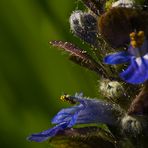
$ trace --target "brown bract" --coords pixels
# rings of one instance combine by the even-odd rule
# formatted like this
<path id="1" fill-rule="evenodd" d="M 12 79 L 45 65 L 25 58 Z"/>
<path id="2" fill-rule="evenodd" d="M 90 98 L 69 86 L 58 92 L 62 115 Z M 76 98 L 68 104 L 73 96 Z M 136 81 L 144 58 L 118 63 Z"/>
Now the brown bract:
<path id="1" fill-rule="evenodd" d="M 141 30 L 145 32 L 146 36 L 148 36 L 148 26 L 147 28 L 148 20 L 148 12 L 139 9 L 125 8 L 121 8 L 117 7 L 119 8 L 112 8 L 101 16 L 98 21 L 98 26 L 99 30 L 102 35 L 111 46 L 115 48 L 116 47 L 121 47 L 130 42 L 129 34 L 132 32 L 136 30 L 137 31 Z"/>
<path id="2" fill-rule="evenodd" d="M 128 114 L 130 115 L 137 114 L 148 115 L 148 82 L 146 82 L 142 90 L 139 94 L 132 102 L 128 110 Z"/>

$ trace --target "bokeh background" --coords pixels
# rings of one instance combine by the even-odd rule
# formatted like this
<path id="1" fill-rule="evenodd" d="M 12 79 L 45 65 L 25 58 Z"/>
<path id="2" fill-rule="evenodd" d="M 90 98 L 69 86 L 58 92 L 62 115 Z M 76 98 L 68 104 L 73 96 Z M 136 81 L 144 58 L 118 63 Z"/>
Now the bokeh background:
<path id="1" fill-rule="evenodd" d="M 65 92 L 73 95 L 76 92 L 84 92 L 85 95 L 93 97 L 97 96 L 97 76 L 94 74 L 68 60 L 68 55 L 54 48 L 49 46 L 48 41 L 56 39 L 71 41 L 82 47 L 87 47 L 81 43 L 82 41 L 73 36 L 71 32 L 70 32 L 68 19 L 72 11 L 80 8 L 81 4 L 75 0 L 12 0 L 8 1 L 4 0 L 0 0 L 0 148 L 8 148 L 12 147 L 17 148 L 45 148 L 49 147 L 48 142 L 40 143 L 30 142 L 26 141 L 26 138 L 29 134 L 39 132 L 50 127 L 50 120 L 61 108 L 69 106 L 67 104 L 60 101 L 59 98 L 61 94 Z"/>

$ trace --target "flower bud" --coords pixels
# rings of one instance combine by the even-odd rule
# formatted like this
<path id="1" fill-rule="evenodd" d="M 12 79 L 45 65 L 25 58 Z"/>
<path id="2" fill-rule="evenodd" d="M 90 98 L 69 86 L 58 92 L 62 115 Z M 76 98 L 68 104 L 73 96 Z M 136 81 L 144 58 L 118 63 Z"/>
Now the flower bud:
<path id="1" fill-rule="evenodd" d="M 119 97 L 123 96 L 124 92 L 124 88 L 123 88 L 122 84 L 117 81 L 111 81 L 107 79 L 104 79 L 100 81 L 100 91 L 98 92 L 102 93 L 102 95 L 108 98 L 110 98 L 114 100 L 118 99 Z"/>

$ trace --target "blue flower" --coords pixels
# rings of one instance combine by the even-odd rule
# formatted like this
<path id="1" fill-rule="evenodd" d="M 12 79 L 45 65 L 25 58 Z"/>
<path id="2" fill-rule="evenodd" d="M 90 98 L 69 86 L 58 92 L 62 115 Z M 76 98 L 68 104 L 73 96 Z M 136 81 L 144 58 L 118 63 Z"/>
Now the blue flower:
<path id="1" fill-rule="evenodd" d="M 27 138 L 28 140 L 32 141 L 41 142 L 46 140 L 51 137 L 55 136 L 58 132 L 63 130 L 67 128 L 71 128 L 73 126 L 77 124 L 81 124 L 98 123 L 105 123 L 109 125 L 117 125 L 119 122 L 119 116 L 120 118 L 123 114 L 123 111 L 119 106 L 108 103 L 107 102 L 95 99 L 89 99 L 84 97 L 83 99 L 82 94 L 83 93 L 79 94 L 76 93 L 75 96 L 68 96 L 68 98 L 69 100 L 79 104 L 76 105 L 69 108 L 63 109 L 57 113 L 57 115 L 53 118 L 52 123 L 57 125 L 54 127 L 39 133 L 35 134 L 33 134 Z"/>
<path id="2" fill-rule="evenodd" d="M 137 32 L 139 33 L 134 32 L 130 34 L 130 36 L 131 40 L 130 45 L 127 51 L 124 51 L 109 55 L 104 58 L 104 62 L 107 64 L 115 64 L 130 63 L 130 64 L 126 70 L 121 73 L 120 72 L 120 77 L 125 81 L 134 84 L 139 84 L 145 82 L 147 79 L 148 81 L 148 41 L 144 36 L 144 32 L 142 31 Z"/>

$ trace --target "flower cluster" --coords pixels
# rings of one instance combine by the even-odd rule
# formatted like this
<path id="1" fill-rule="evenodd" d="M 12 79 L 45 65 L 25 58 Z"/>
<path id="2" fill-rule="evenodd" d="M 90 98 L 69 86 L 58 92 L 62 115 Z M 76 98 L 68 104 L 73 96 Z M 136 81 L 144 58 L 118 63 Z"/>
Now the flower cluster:
<path id="1" fill-rule="evenodd" d="M 63 49 L 70 54 L 70 60 L 97 73 L 100 77 L 100 91 L 104 98 L 112 99 L 112 100 L 124 98 L 126 100 L 136 95 L 133 93 L 139 92 L 139 86 L 137 90 L 136 87 L 138 87 L 129 84 L 142 84 L 148 80 L 148 38 L 147 40 L 148 32 L 147 26 L 148 20 L 148 12 L 144 10 L 148 7 L 147 1 L 141 1 L 137 2 L 133 0 L 106 1 L 90 0 L 81 0 L 85 6 L 89 8 L 92 12 L 83 12 L 79 10 L 73 12 L 70 17 L 70 27 L 73 34 L 92 46 L 94 56 L 88 52 L 90 50 L 84 50 L 69 42 L 57 41 L 51 41 L 50 45 Z M 73 95 L 75 96 L 65 95 L 61 96 L 61 100 L 74 104 L 74 106 L 60 110 L 52 120 L 53 127 L 42 132 L 30 135 L 27 139 L 31 141 L 40 142 L 47 140 L 47 139 L 55 136 L 62 131 L 69 129 L 76 125 L 83 124 L 91 124 L 93 123 L 98 124 L 102 123 L 107 125 L 109 127 L 116 127 L 116 129 L 120 128 L 127 133 L 137 135 L 141 133 L 145 127 L 145 122 L 140 122 L 137 117 L 133 117 L 126 111 L 129 104 L 131 103 L 131 109 L 133 113 L 137 111 L 141 113 L 142 107 L 147 111 L 147 104 L 143 104 L 148 95 L 145 90 L 147 90 L 148 86 L 147 85 L 132 104 L 130 101 L 125 105 L 126 107 L 122 108 L 123 104 L 118 105 L 107 101 L 96 99 L 84 98 L 82 93 Z M 107 66 L 110 65 L 123 64 L 125 65 L 121 68 L 125 70 L 119 74 L 118 66 Z M 116 53 L 107 55 L 108 51 L 112 49 L 115 53 L 116 48 L 121 51 Z M 140 98 L 142 94 L 144 96 L 147 96 L 143 98 Z M 133 96 L 130 96 L 132 90 Z M 126 65 L 127 69 L 124 69 Z"/>

